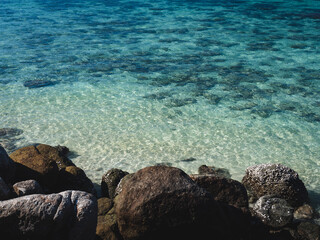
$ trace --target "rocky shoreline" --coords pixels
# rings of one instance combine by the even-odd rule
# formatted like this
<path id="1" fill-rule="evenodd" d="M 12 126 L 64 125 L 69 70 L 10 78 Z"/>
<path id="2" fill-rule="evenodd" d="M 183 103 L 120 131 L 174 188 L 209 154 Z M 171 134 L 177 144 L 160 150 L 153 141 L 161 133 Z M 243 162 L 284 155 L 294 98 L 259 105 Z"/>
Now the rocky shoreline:
<path id="1" fill-rule="evenodd" d="M 258 239 L 291 240 L 320 240 L 320 227 L 317 223 L 318 213 L 311 207 L 307 190 L 295 171 L 281 164 L 262 164 L 249 167 L 241 182 L 231 179 L 227 170 L 201 165 L 197 174 L 188 175 L 180 169 L 162 165 L 146 167 L 134 173 L 125 172 L 119 169 L 111 169 L 102 176 L 101 189 L 101 196 L 98 195 L 94 186 L 83 170 L 73 164 L 68 157 L 69 148 L 61 146 L 54 147 L 43 144 L 39 144 L 18 149 L 8 155 L 5 149 L 0 145 L 0 235 L 2 239 L 65 239 L 108 240 L 187 239 L 200 239 L 253 240 Z"/>

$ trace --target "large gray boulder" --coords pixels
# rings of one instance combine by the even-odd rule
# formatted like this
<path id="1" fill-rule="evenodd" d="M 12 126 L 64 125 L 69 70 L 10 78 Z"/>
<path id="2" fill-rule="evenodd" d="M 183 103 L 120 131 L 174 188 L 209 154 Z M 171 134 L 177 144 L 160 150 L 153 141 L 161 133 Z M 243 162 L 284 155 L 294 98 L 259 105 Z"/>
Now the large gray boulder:
<path id="1" fill-rule="evenodd" d="M 129 177 L 123 182 L 118 194 L 115 198 L 115 210 L 118 226 L 120 233 L 125 240 L 140 239 L 203 239 L 214 232 L 216 239 L 226 239 L 230 231 L 225 230 L 231 226 L 224 225 L 227 215 L 222 216 L 222 212 L 224 211 L 208 192 L 198 186 L 188 175 L 178 168 L 163 166 L 154 166 L 142 169 Z"/>
<path id="2" fill-rule="evenodd" d="M 97 199 L 92 195 L 84 192 L 76 191 L 66 191 L 58 194 L 43 195 L 39 194 L 30 195 L 0 202 L 0 222 L 1 236 L 6 236 L 5 240 L 27 239 L 31 239 L 35 240 L 39 239 L 56 240 L 60 239 L 71 240 L 87 240 L 94 239 L 97 221 Z"/>
<path id="3" fill-rule="evenodd" d="M 12 183 L 14 179 L 15 173 L 15 164 L 12 160 L 8 155 L 4 148 L 0 145 L 0 177 L 7 183 Z"/>
<path id="4" fill-rule="evenodd" d="M 260 164 L 247 168 L 246 173 L 242 181 L 242 182 L 248 191 L 250 196 L 254 199 L 257 199 L 263 196 L 268 195 L 274 195 L 278 197 L 286 200 L 291 206 L 296 207 L 300 206 L 307 202 L 309 202 L 308 193 L 303 182 L 299 178 L 298 174 L 292 169 L 281 164 Z"/>

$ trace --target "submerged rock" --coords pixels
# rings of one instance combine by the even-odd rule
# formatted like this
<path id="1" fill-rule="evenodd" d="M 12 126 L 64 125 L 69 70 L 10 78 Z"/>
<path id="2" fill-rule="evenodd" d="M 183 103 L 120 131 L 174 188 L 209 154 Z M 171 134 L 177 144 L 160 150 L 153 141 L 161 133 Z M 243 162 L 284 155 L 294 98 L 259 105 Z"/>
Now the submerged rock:
<path id="1" fill-rule="evenodd" d="M 8 153 L 10 153 L 17 149 L 16 145 L 15 144 L 17 140 L 21 139 L 21 137 L 19 137 L 23 132 L 23 130 L 15 128 L 0 128 L 0 146 L 4 147 Z"/>
<path id="2" fill-rule="evenodd" d="M 95 197 L 87 193 L 76 191 L 68 191 L 57 194 L 43 195 L 38 194 L 21 197 L 5 201 L 0 201 L 0 224 L 1 234 L 6 240 L 27 239 L 44 239 L 53 240 L 57 239 L 74 240 L 93 240 L 95 236 L 96 225 L 97 221 L 97 202 Z"/>
<path id="3" fill-rule="evenodd" d="M 58 83 L 59 82 L 50 80 L 42 79 L 36 79 L 32 80 L 28 80 L 24 82 L 24 86 L 30 88 L 37 88 L 51 86 L 58 84 Z"/>
<path id="4" fill-rule="evenodd" d="M 294 209 L 283 199 L 267 195 L 260 198 L 255 204 L 253 210 L 255 215 L 265 224 L 271 227 L 276 228 L 280 228 L 285 226 L 290 223 L 293 219 L 293 213 Z"/>
<path id="5" fill-rule="evenodd" d="M 286 200 L 291 206 L 296 207 L 300 206 L 309 201 L 308 193 L 303 183 L 299 178 L 298 174 L 293 170 L 283 165 L 279 164 L 261 164 L 259 165 L 255 165 L 247 168 L 246 173 L 242 181 L 242 182 L 248 191 L 250 196 L 255 199 L 259 198 L 265 195 L 274 195 L 278 197 Z"/>

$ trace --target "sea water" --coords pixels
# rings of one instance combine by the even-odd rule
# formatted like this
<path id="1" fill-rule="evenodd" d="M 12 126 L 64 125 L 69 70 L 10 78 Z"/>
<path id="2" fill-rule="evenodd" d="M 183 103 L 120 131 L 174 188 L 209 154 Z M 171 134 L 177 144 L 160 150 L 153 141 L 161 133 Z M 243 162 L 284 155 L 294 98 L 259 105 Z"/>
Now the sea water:
<path id="1" fill-rule="evenodd" d="M 72 161 L 84 170 L 94 182 L 99 183 L 102 175 L 110 168 L 118 168 L 132 172 L 149 165 L 162 164 L 178 167 L 189 173 L 196 173 L 199 166 L 204 164 L 228 169 L 234 179 L 241 180 L 248 166 L 261 163 L 281 163 L 294 169 L 307 186 L 314 204 L 320 206 L 320 1 L 295 1 L 221 0 L 209 1 L 166 0 L 152 1 L 72 0 L 68 1 L 38 0 L 0 0 L 0 128 L 19 129 L 24 132 L 14 139 L 14 149 L 36 143 L 67 146 L 72 152 Z"/>

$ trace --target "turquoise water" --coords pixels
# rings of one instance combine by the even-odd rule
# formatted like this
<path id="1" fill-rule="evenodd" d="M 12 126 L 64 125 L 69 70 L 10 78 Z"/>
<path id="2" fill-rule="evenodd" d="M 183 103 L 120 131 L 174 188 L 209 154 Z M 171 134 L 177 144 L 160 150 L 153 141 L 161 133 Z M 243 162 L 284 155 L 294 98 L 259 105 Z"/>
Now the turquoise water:
<path id="1" fill-rule="evenodd" d="M 195 173 L 200 165 L 205 164 L 229 169 L 233 178 L 241 180 L 246 168 L 254 164 L 271 162 L 282 163 L 295 169 L 306 184 L 315 204 L 320 204 L 320 22 L 320 1 L 221 1 L 141 1 L 124 1 L 74 0 L 69 1 L 33 0 L 2 0 L 0 6 L 0 128 L 19 128 L 24 132 L 13 140 L 12 149 L 35 143 L 68 146 L 73 153 L 73 161 L 84 170 L 93 181 L 99 182 L 103 173 L 114 167 L 132 172 L 148 165 L 167 164 L 181 168 L 188 173 Z"/>

